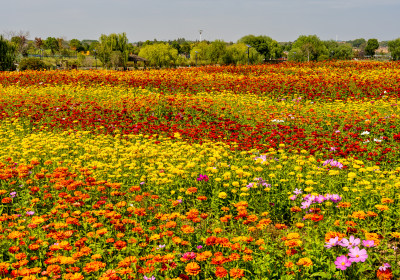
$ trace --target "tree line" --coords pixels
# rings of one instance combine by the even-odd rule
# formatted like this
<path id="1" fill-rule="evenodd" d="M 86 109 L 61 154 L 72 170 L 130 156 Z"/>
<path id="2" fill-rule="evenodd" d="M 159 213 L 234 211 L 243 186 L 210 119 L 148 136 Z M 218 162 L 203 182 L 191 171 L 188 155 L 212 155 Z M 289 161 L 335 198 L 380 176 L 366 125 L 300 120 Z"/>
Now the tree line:
<path id="1" fill-rule="evenodd" d="M 374 57 L 379 47 L 387 47 L 393 60 L 400 60 L 400 38 L 390 41 L 380 42 L 376 39 L 367 39 L 361 38 L 344 42 L 339 42 L 332 40 L 324 41 L 315 35 L 301 35 L 293 42 L 278 42 L 270 37 L 263 35 L 247 35 L 239 39 L 236 43 L 217 40 L 211 42 L 206 40 L 201 41 L 188 41 L 183 38 L 171 41 L 150 41 L 130 43 L 125 33 L 104 35 L 97 40 L 80 40 L 76 39 L 68 40 L 62 38 L 48 37 L 44 39 L 36 36 L 33 40 L 29 40 L 29 32 L 20 32 L 7 39 L 0 35 L 0 70 L 15 70 L 15 62 L 27 68 L 45 68 L 47 63 L 39 61 L 46 57 L 53 57 L 63 59 L 76 58 L 70 61 L 70 65 L 82 66 L 89 57 L 105 69 L 136 66 L 136 57 L 144 58 L 146 66 L 163 67 L 206 65 L 210 64 L 227 65 L 260 64 L 271 60 L 283 60 L 303 62 L 308 61 L 339 60 L 346 60 L 356 58 Z M 94 66 L 92 60 L 90 67 Z"/>

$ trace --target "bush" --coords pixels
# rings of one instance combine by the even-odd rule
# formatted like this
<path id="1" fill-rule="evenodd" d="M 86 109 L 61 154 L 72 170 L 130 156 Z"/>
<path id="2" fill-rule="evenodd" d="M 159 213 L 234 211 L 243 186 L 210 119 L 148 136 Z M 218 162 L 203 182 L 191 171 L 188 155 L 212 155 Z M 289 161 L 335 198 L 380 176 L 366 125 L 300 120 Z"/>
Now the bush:
<path id="1" fill-rule="evenodd" d="M 22 71 L 27 70 L 44 70 L 48 68 L 48 67 L 45 62 L 38 58 L 30 57 L 32 58 L 26 58 L 22 59 L 19 65 L 19 69 Z"/>

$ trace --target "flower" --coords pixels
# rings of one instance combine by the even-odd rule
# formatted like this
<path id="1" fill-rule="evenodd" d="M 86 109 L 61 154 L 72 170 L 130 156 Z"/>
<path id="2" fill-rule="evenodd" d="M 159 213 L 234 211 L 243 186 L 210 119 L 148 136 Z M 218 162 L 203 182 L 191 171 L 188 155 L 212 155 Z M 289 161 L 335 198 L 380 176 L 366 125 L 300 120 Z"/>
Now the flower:
<path id="1" fill-rule="evenodd" d="M 386 271 L 389 267 L 390 269 L 391 265 L 387 263 L 384 263 L 383 265 L 379 267 L 380 272 L 381 271 Z"/>
<path id="2" fill-rule="evenodd" d="M 328 242 L 327 241 L 325 246 L 324 244 L 324 247 L 329 248 L 333 247 L 334 246 L 338 245 L 339 241 L 339 237 L 337 235 L 335 238 L 331 238 Z"/>
<path id="3" fill-rule="evenodd" d="M 346 270 L 348 266 L 349 267 L 350 267 L 352 263 L 345 255 L 343 255 L 336 258 L 335 264 L 337 269 Z"/>
<path id="4" fill-rule="evenodd" d="M 189 275 L 193 275 L 194 276 L 200 273 L 201 270 L 199 265 L 195 262 L 191 262 L 187 264 L 185 268 L 185 272 Z"/>
<path id="5" fill-rule="evenodd" d="M 240 278 L 244 276 L 244 270 L 237 268 L 231 268 L 229 272 L 230 276 L 234 279 L 236 279 Z"/>
<path id="6" fill-rule="evenodd" d="M 349 240 L 345 238 L 344 238 L 341 240 L 340 245 L 343 247 L 347 247 L 349 249 L 354 248 L 352 247 L 357 246 L 360 244 L 360 240 L 358 237 L 357 240 L 354 236 L 350 236 Z"/>
<path id="7" fill-rule="evenodd" d="M 223 278 L 228 274 L 227 270 L 223 267 L 221 266 L 217 266 L 215 273 L 216 277 L 219 278 Z"/>
<path id="8" fill-rule="evenodd" d="M 225 192 L 220 192 L 218 195 L 219 198 L 224 199 L 227 197 L 227 193 Z"/>
<path id="9" fill-rule="evenodd" d="M 311 259 L 306 257 L 304 258 L 299 259 L 299 260 L 296 264 L 300 266 L 301 265 L 306 266 L 304 267 L 309 267 L 313 265 L 313 263 Z"/>
<path id="10" fill-rule="evenodd" d="M 373 240 L 363 240 L 362 243 L 363 246 L 366 247 L 375 247 L 375 241 Z"/>
<path id="11" fill-rule="evenodd" d="M 156 280 L 156 277 L 152 275 L 151 277 L 144 276 L 144 278 L 142 279 L 147 280 Z"/>
<path id="12" fill-rule="evenodd" d="M 349 250 L 349 260 L 352 262 L 365 262 L 365 261 L 368 257 L 368 255 L 365 249 L 360 250 L 359 247 L 354 247 Z"/>

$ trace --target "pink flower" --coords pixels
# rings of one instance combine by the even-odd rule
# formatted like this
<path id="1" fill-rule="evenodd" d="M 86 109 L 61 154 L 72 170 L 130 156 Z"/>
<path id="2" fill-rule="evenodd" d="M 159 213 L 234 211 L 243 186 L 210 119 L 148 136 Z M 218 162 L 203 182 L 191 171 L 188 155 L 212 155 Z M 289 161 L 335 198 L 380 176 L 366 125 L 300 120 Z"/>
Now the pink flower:
<path id="1" fill-rule="evenodd" d="M 352 263 L 345 255 L 343 255 L 336 258 L 335 264 L 337 269 L 346 270 L 348 266 L 349 267 L 350 267 Z"/>
<path id="2" fill-rule="evenodd" d="M 348 240 L 345 238 L 344 237 L 341 241 L 341 244 L 339 244 L 343 247 L 348 247 L 346 248 L 350 249 L 354 247 L 359 245 L 360 244 L 360 240 L 358 237 L 357 240 L 354 236 L 350 236 L 349 240 Z"/>
<path id="3" fill-rule="evenodd" d="M 375 247 L 375 243 L 374 240 L 363 240 L 362 243 L 363 246 L 366 247 Z"/>
<path id="4" fill-rule="evenodd" d="M 335 238 L 331 238 L 328 242 L 327 241 L 325 246 L 324 244 L 324 247 L 329 248 L 333 247 L 334 246 L 338 245 L 338 237 L 336 236 Z"/>
<path id="5" fill-rule="evenodd" d="M 196 257 L 196 253 L 194 252 L 187 252 L 183 254 L 183 258 L 187 260 L 190 260 L 195 258 Z"/>
<path id="6" fill-rule="evenodd" d="M 365 262 L 365 261 L 368 257 L 368 255 L 365 249 L 360 250 L 359 247 L 354 247 L 349 250 L 349 254 L 348 254 L 350 258 L 348 259 L 352 262 Z"/>

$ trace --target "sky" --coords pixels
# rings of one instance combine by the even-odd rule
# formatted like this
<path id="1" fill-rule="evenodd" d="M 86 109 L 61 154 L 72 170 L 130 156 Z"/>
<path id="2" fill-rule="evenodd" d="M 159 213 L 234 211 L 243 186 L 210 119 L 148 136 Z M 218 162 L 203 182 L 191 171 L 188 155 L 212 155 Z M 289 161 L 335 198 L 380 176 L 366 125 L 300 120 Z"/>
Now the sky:
<path id="1" fill-rule="evenodd" d="M 144 41 L 156 39 L 160 41 L 181 38 L 189 40 L 200 40 L 199 30 L 203 30 L 201 39 L 212 41 L 217 39 L 235 42 L 242 37 L 249 34 L 258 35 L 266 35 L 280 42 L 294 41 L 301 35 L 316 35 L 323 40 L 350 40 L 359 38 L 385 40 L 392 40 L 400 37 L 400 0 L 204 0 L 55 0 L 0 0 L 0 34 L 8 35 L 12 32 L 29 31 L 29 39 L 53 37 L 61 37 L 67 40 L 76 39 L 98 39 L 101 34 L 120 33 L 125 32 L 130 42 Z"/>

